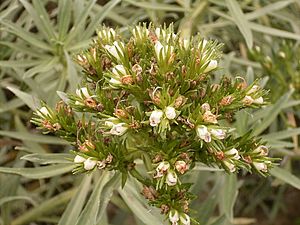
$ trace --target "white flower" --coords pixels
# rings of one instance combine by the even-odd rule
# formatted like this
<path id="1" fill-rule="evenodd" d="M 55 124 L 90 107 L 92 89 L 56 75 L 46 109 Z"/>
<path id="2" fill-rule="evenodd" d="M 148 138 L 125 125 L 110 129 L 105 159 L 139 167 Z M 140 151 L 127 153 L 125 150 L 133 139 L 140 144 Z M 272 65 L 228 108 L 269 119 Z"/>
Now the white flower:
<path id="1" fill-rule="evenodd" d="M 233 159 L 238 160 L 240 159 L 240 157 L 238 153 L 238 150 L 234 148 L 231 149 L 224 154 L 231 156 Z"/>
<path id="2" fill-rule="evenodd" d="M 160 162 L 158 166 L 156 168 L 156 173 L 154 177 L 154 178 L 158 178 L 163 176 L 166 171 L 170 168 L 170 164 L 168 162 L 164 161 L 162 162 Z"/>
<path id="3" fill-rule="evenodd" d="M 215 60 L 210 60 L 209 64 L 207 66 L 204 71 L 204 73 L 207 73 L 213 70 L 218 66 L 218 62 Z"/>
<path id="4" fill-rule="evenodd" d="M 254 167 L 258 170 L 260 171 L 267 172 L 268 171 L 268 167 L 267 167 L 266 163 L 258 162 L 253 162 Z"/>
<path id="5" fill-rule="evenodd" d="M 117 65 L 112 69 L 112 73 L 118 77 L 123 76 L 125 76 L 127 74 L 126 71 L 125 67 L 122 65 Z"/>
<path id="6" fill-rule="evenodd" d="M 177 176 L 176 172 L 172 171 L 168 171 L 166 179 L 166 182 L 168 186 L 173 186 L 177 184 Z"/>
<path id="7" fill-rule="evenodd" d="M 209 111 L 206 111 L 203 115 L 203 120 L 206 122 L 216 124 L 218 123 L 217 118 L 217 116 L 212 113 L 210 112 L 212 111 L 207 110 Z"/>
<path id="8" fill-rule="evenodd" d="M 170 55 L 173 53 L 174 49 L 174 47 L 169 45 L 164 46 L 158 41 L 156 41 L 154 48 L 155 46 L 155 52 L 158 60 L 165 60 L 168 53 L 169 56 Z M 163 58 L 160 58 L 161 57 Z"/>
<path id="9" fill-rule="evenodd" d="M 210 111 L 210 105 L 208 103 L 204 103 L 201 105 L 201 109 L 205 111 L 206 113 L 206 111 Z"/>
<path id="10" fill-rule="evenodd" d="M 208 42 L 206 39 L 204 39 L 199 43 L 198 48 L 203 47 L 199 50 L 203 51 L 206 46 Z"/>
<path id="11" fill-rule="evenodd" d="M 196 132 L 199 138 L 205 141 L 206 142 L 211 142 L 211 135 L 206 126 L 202 125 L 201 125 L 196 128 Z"/>
<path id="12" fill-rule="evenodd" d="M 235 165 L 230 162 L 226 161 L 224 161 L 224 163 L 229 170 L 231 172 L 235 172 L 236 170 L 236 169 Z"/>
<path id="13" fill-rule="evenodd" d="M 225 138 L 226 136 L 226 132 L 222 129 L 210 129 L 210 133 L 216 138 L 221 140 Z"/>
<path id="14" fill-rule="evenodd" d="M 177 223 L 179 220 L 179 214 L 177 210 L 172 209 L 169 213 L 169 219 L 172 224 L 172 225 L 179 224 Z"/>
<path id="15" fill-rule="evenodd" d="M 176 112 L 174 107 L 169 106 L 167 107 L 166 108 L 165 112 L 167 119 L 171 120 L 174 119 L 175 119 L 176 115 Z"/>
<path id="16" fill-rule="evenodd" d="M 254 151 L 253 149 L 253 153 L 260 153 L 258 154 L 264 156 L 268 155 L 269 150 L 268 147 L 264 146 L 265 145 L 262 145 L 258 146 Z"/>
<path id="17" fill-rule="evenodd" d="M 247 95 L 249 95 L 258 91 L 260 88 L 258 85 L 253 85 L 251 89 L 247 92 Z"/>
<path id="18" fill-rule="evenodd" d="M 100 39 L 107 39 L 105 40 L 115 39 L 115 34 L 116 34 L 114 29 L 112 28 L 108 28 L 110 29 L 104 29 L 98 32 L 98 35 Z"/>
<path id="19" fill-rule="evenodd" d="M 183 46 L 185 50 L 187 50 L 189 46 L 190 42 L 191 41 L 187 39 L 183 39 Z"/>
<path id="20" fill-rule="evenodd" d="M 83 157 L 79 155 L 76 155 L 74 159 L 74 163 L 82 163 L 86 161 L 87 160 Z"/>
<path id="21" fill-rule="evenodd" d="M 253 103 L 259 104 L 263 104 L 264 102 L 264 101 L 263 97 L 258 97 L 260 98 L 254 99 Z"/>
<path id="22" fill-rule="evenodd" d="M 180 173 L 183 174 L 188 170 L 188 166 L 186 162 L 182 160 L 178 160 L 180 161 L 176 161 L 175 166 L 176 170 Z"/>
<path id="23" fill-rule="evenodd" d="M 181 214 L 180 217 L 180 222 L 184 225 L 190 225 L 190 217 L 186 214 Z"/>
<path id="24" fill-rule="evenodd" d="M 147 37 L 149 34 L 149 30 L 147 28 L 140 26 L 136 26 L 132 31 L 133 35 L 136 40 L 141 39 L 144 37 Z"/>
<path id="25" fill-rule="evenodd" d="M 124 44 L 121 42 L 114 41 L 113 45 L 105 45 L 104 48 L 113 56 L 117 59 L 120 60 L 120 56 L 124 56 L 123 50 L 122 49 L 124 48 Z"/>
<path id="26" fill-rule="evenodd" d="M 162 115 L 163 117 L 163 112 L 159 110 L 156 110 L 152 112 L 149 119 L 150 123 L 150 125 L 154 127 L 157 126 L 158 126 L 158 125 L 161 121 Z"/>
<path id="27" fill-rule="evenodd" d="M 109 80 L 109 84 L 110 83 L 114 85 L 119 85 L 123 83 L 121 81 L 114 78 L 112 78 Z"/>
<path id="28" fill-rule="evenodd" d="M 83 96 L 86 98 L 91 98 L 90 94 L 89 93 L 87 88 L 86 87 L 82 87 L 84 88 L 76 89 L 76 95 L 80 97 L 81 99 L 82 97 Z"/>
<path id="29" fill-rule="evenodd" d="M 84 169 L 86 170 L 90 170 L 94 169 L 97 164 L 97 161 L 92 159 L 93 158 L 88 158 L 88 159 L 84 161 Z"/>
<path id="30" fill-rule="evenodd" d="M 250 95 L 249 97 L 248 95 L 244 97 L 242 101 L 245 105 L 251 105 L 254 101 L 254 100 Z"/>
<path id="31" fill-rule="evenodd" d="M 176 34 L 168 32 L 169 33 L 165 32 L 167 31 L 161 28 L 156 28 L 155 31 L 155 33 L 158 39 L 162 39 L 166 41 L 166 42 L 170 42 L 169 41 L 171 37 L 174 39 L 176 38 Z"/>
<path id="32" fill-rule="evenodd" d="M 112 117 L 108 118 L 105 122 L 104 125 L 110 128 L 111 128 L 117 123 L 118 123 L 119 120 L 118 119 L 114 117 Z"/>
<path id="33" fill-rule="evenodd" d="M 121 136 L 122 135 L 127 131 L 128 127 L 127 128 L 126 123 L 117 123 L 119 124 L 114 124 L 111 129 L 110 132 L 110 134 L 115 135 Z"/>
<path id="34" fill-rule="evenodd" d="M 49 110 L 45 107 L 44 106 L 40 108 L 36 113 L 37 115 L 43 118 L 46 116 L 50 116 L 50 114 Z"/>

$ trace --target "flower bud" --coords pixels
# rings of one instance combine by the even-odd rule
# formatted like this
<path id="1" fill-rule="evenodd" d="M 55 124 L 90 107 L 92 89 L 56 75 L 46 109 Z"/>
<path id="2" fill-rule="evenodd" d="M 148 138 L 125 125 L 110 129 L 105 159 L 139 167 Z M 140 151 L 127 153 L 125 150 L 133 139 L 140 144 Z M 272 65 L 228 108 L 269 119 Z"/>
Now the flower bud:
<path id="1" fill-rule="evenodd" d="M 234 100 L 234 97 L 230 95 L 228 96 L 223 97 L 221 101 L 220 102 L 221 107 L 222 106 L 226 106 L 231 104 Z"/>
<path id="2" fill-rule="evenodd" d="M 207 103 L 203 103 L 201 106 L 201 108 L 204 112 L 209 111 L 210 111 L 210 105 Z"/>
<path id="3" fill-rule="evenodd" d="M 108 41 L 112 39 L 115 39 L 115 34 L 116 34 L 114 29 L 112 28 L 108 28 L 110 29 L 102 29 L 102 30 L 98 32 L 98 37 L 101 39 Z"/>
<path id="4" fill-rule="evenodd" d="M 172 209 L 169 213 L 169 219 L 172 224 L 172 225 L 176 225 L 179 223 L 177 223 L 179 220 L 179 214 L 177 210 Z"/>
<path id="5" fill-rule="evenodd" d="M 121 136 L 127 131 L 128 127 L 124 126 L 127 124 L 125 123 L 117 123 L 119 124 L 114 124 L 111 129 L 110 132 L 110 134 L 114 135 Z"/>
<path id="6" fill-rule="evenodd" d="M 179 108 L 181 106 L 186 102 L 186 98 L 183 96 L 178 96 L 180 97 L 176 98 L 174 105 L 175 108 Z"/>
<path id="7" fill-rule="evenodd" d="M 90 170 L 94 169 L 97 164 L 97 161 L 92 159 L 93 158 L 88 158 L 88 159 L 84 161 L 84 169 L 86 170 Z"/>
<path id="8" fill-rule="evenodd" d="M 210 112 L 212 111 L 207 111 L 203 114 L 203 118 L 204 122 L 206 122 L 216 124 L 218 123 L 217 118 L 218 117 Z"/>
<path id="9" fill-rule="evenodd" d="M 222 129 L 210 129 L 210 132 L 213 136 L 214 137 L 220 140 L 224 139 L 226 136 L 226 132 Z"/>
<path id="10" fill-rule="evenodd" d="M 259 153 L 259 155 L 266 156 L 268 155 L 269 150 L 266 146 L 262 145 L 258 146 L 254 151 L 253 149 L 253 153 Z"/>
<path id="11" fill-rule="evenodd" d="M 163 161 L 164 162 L 160 162 L 156 169 L 157 172 L 159 172 L 163 173 L 167 171 L 170 167 L 170 166 L 169 162 Z"/>
<path id="12" fill-rule="evenodd" d="M 169 106 L 167 107 L 166 108 L 165 112 L 167 119 L 171 120 L 176 118 L 176 112 L 174 107 Z"/>
<path id="13" fill-rule="evenodd" d="M 218 63 L 216 60 L 211 60 L 205 69 L 203 73 L 207 73 L 215 69 L 216 67 L 217 69 Z"/>
<path id="14" fill-rule="evenodd" d="M 238 160 L 240 159 L 240 157 L 238 153 L 238 150 L 234 148 L 233 148 L 228 151 L 224 153 L 229 156 L 233 159 Z"/>
<path id="15" fill-rule="evenodd" d="M 190 217 L 186 214 L 184 213 L 180 215 L 180 221 L 182 224 L 183 225 L 190 225 Z"/>
<path id="16" fill-rule="evenodd" d="M 167 55 L 167 54 L 171 56 L 174 50 L 174 47 L 169 45 L 163 46 L 158 40 L 155 44 L 154 49 L 155 47 L 155 52 L 158 60 L 165 60 Z"/>
<path id="17" fill-rule="evenodd" d="M 181 174 L 183 174 L 188 170 L 188 166 L 186 162 L 182 160 L 178 160 L 180 161 L 176 161 L 175 166 L 176 170 Z"/>
<path id="18" fill-rule="evenodd" d="M 158 125 L 161 121 L 162 115 L 163 117 L 163 112 L 159 110 L 156 110 L 152 112 L 149 119 L 150 123 L 151 126 L 153 127 L 158 126 Z"/>
<path id="19" fill-rule="evenodd" d="M 76 155 L 74 159 L 74 163 L 82 163 L 86 161 L 87 160 L 83 157 L 79 155 Z"/>
<path id="20" fill-rule="evenodd" d="M 133 37 L 134 35 L 135 40 L 142 40 L 143 38 L 148 36 L 149 34 L 149 30 L 147 28 L 140 26 L 136 26 L 132 31 Z"/>
<path id="21" fill-rule="evenodd" d="M 236 171 L 236 168 L 234 164 L 228 161 L 223 161 L 225 165 L 229 170 L 229 171 L 233 173 L 234 172 Z"/>
<path id="22" fill-rule="evenodd" d="M 267 164 L 266 163 L 258 162 L 253 162 L 254 167 L 258 170 L 260 171 L 267 172 L 268 170 Z"/>
<path id="23" fill-rule="evenodd" d="M 166 179 L 166 182 L 168 186 L 173 186 L 177 184 L 177 175 L 175 171 L 168 171 Z"/>
<path id="24" fill-rule="evenodd" d="M 196 132 L 199 138 L 205 141 L 206 142 L 211 142 L 211 135 L 206 126 L 202 125 L 196 127 Z"/>
<path id="25" fill-rule="evenodd" d="M 80 97 L 80 98 L 84 98 L 82 97 L 87 98 L 91 98 L 90 94 L 89 93 L 87 88 L 86 87 L 82 87 L 84 88 L 76 89 L 76 95 Z"/>

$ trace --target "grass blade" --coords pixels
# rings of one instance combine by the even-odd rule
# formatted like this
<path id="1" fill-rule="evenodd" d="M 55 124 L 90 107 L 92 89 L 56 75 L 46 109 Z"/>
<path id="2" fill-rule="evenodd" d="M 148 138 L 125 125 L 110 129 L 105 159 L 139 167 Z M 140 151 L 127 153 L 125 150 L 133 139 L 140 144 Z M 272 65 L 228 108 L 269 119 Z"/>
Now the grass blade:
<path id="1" fill-rule="evenodd" d="M 239 5 L 239 3 L 235 0 L 226 0 L 226 3 L 230 13 L 232 15 L 234 23 L 235 23 L 242 34 L 244 38 L 249 49 L 251 49 L 253 45 L 253 37 L 251 29 L 249 23 L 244 14 L 242 10 Z"/>
<path id="2" fill-rule="evenodd" d="M 270 170 L 270 174 L 275 177 L 296 188 L 300 190 L 300 179 L 288 171 L 288 170 L 280 168 L 281 167 L 275 167 Z"/>
<path id="3" fill-rule="evenodd" d="M 20 158 L 23 160 L 26 160 L 32 162 L 42 164 L 52 164 L 56 163 L 61 164 L 74 163 L 69 159 L 73 159 L 74 156 L 70 154 L 64 153 L 35 153 L 31 154 L 28 154 Z"/>

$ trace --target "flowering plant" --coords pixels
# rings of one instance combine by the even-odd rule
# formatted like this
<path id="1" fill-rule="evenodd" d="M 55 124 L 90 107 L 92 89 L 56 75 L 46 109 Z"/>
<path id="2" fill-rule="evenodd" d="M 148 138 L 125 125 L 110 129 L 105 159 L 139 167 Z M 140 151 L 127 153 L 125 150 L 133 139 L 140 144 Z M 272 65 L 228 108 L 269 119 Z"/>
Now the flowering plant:
<path id="1" fill-rule="evenodd" d="M 74 173 L 90 173 L 96 170 L 114 170 L 122 173 L 122 185 L 130 175 L 143 184 L 142 193 L 151 205 L 159 208 L 172 225 L 186 225 L 197 222 L 189 216 L 189 203 L 195 197 L 188 191 L 192 184 L 184 182 L 184 176 L 200 162 L 212 166 L 218 166 L 230 174 L 243 169 L 265 175 L 273 164 L 274 159 L 268 157 L 268 148 L 253 137 L 250 131 L 242 136 L 237 136 L 231 124 L 237 111 L 246 108 L 258 108 L 265 104 L 264 99 L 266 91 L 260 88 L 257 81 L 249 85 L 242 78 L 238 77 L 232 80 L 224 76 L 219 83 L 214 83 L 212 72 L 218 69 L 218 60 L 221 55 L 221 45 L 214 41 L 207 41 L 198 35 L 189 39 L 185 39 L 174 33 L 172 26 L 165 28 L 140 25 L 131 29 L 132 36 L 127 40 L 112 28 L 103 27 L 98 33 L 98 37 L 90 48 L 77 56 L 76 61 L 82 66 L 84 74 L 82 86 L 77 89 L 75 94 L 66 94 L 61 102 L 59 102 L 54 110 L 44 104 L 37 112 L 31 121 L 47 133 L 51 132 L 70 142 L 74 147 Z M 138 170 L 136 164 L 138 160 L 143 160 L 147 173 Z"/>

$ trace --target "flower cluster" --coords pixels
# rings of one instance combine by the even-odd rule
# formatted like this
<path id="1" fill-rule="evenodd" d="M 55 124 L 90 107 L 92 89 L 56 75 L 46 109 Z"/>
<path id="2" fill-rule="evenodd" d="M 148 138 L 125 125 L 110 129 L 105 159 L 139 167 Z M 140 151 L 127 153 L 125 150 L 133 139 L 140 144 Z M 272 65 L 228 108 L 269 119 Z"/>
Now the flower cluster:
<path id="1" fill-rule="evenodd" d="M 32 121 L 46 132 L 51 132 L 69 141 L 74 147 L 74 162 L 77 166 L 73 173 L 90 172 L 99 169 L 117 170 L 123 173 L 122 177 L 133 176 L 144 185 L 142 193 L 151 205 L 158 207 L 172 225 L 187 225 L 197 222 L 189 216 L 189 203 L 194 197 L 189 191 L 190 184 L 185 183 L 182 178 L 199 162 L 212 166 L 218 166 L 229 173 L 237 172 L 241 169 L 257 172 L 265 176 L 272 165 L 273 159 L 268 157 L 268 147 L 251 136 L 251 132 L 240 137 L 234 132 L 234 128 L 230 125 L 237 111 L 246 108 L 258 108 L 265 104 L 264 98 L 266 91 L 259 87 L 258 82 L 248 85 L 242 78 L 230 79 L 222 76 L 219 83 L 214 83 L 213 72 L 218 69 L 218 61 L 221 55 L 221 45 L 214 41 L 203 39 L 198 35 L 186 40 L 173 32 L 172 26 L 165 28 L 141 25 L 131 28 L 132 35 L 130 39 L 125 39 L 115 29 L 104 27 L 98 32 L 98 37 L 90 48 L 77 56 L 76 61 L 82 66 L 84 74 L 82 84 L 74 94 L 67 94 L 63 103 L 59 103 L 55 110 L 51 110 L 47 105 L 39 109 Z M 135 167 L 137 158 L 144 160 L 148 174 L 144 174 Z"/>

